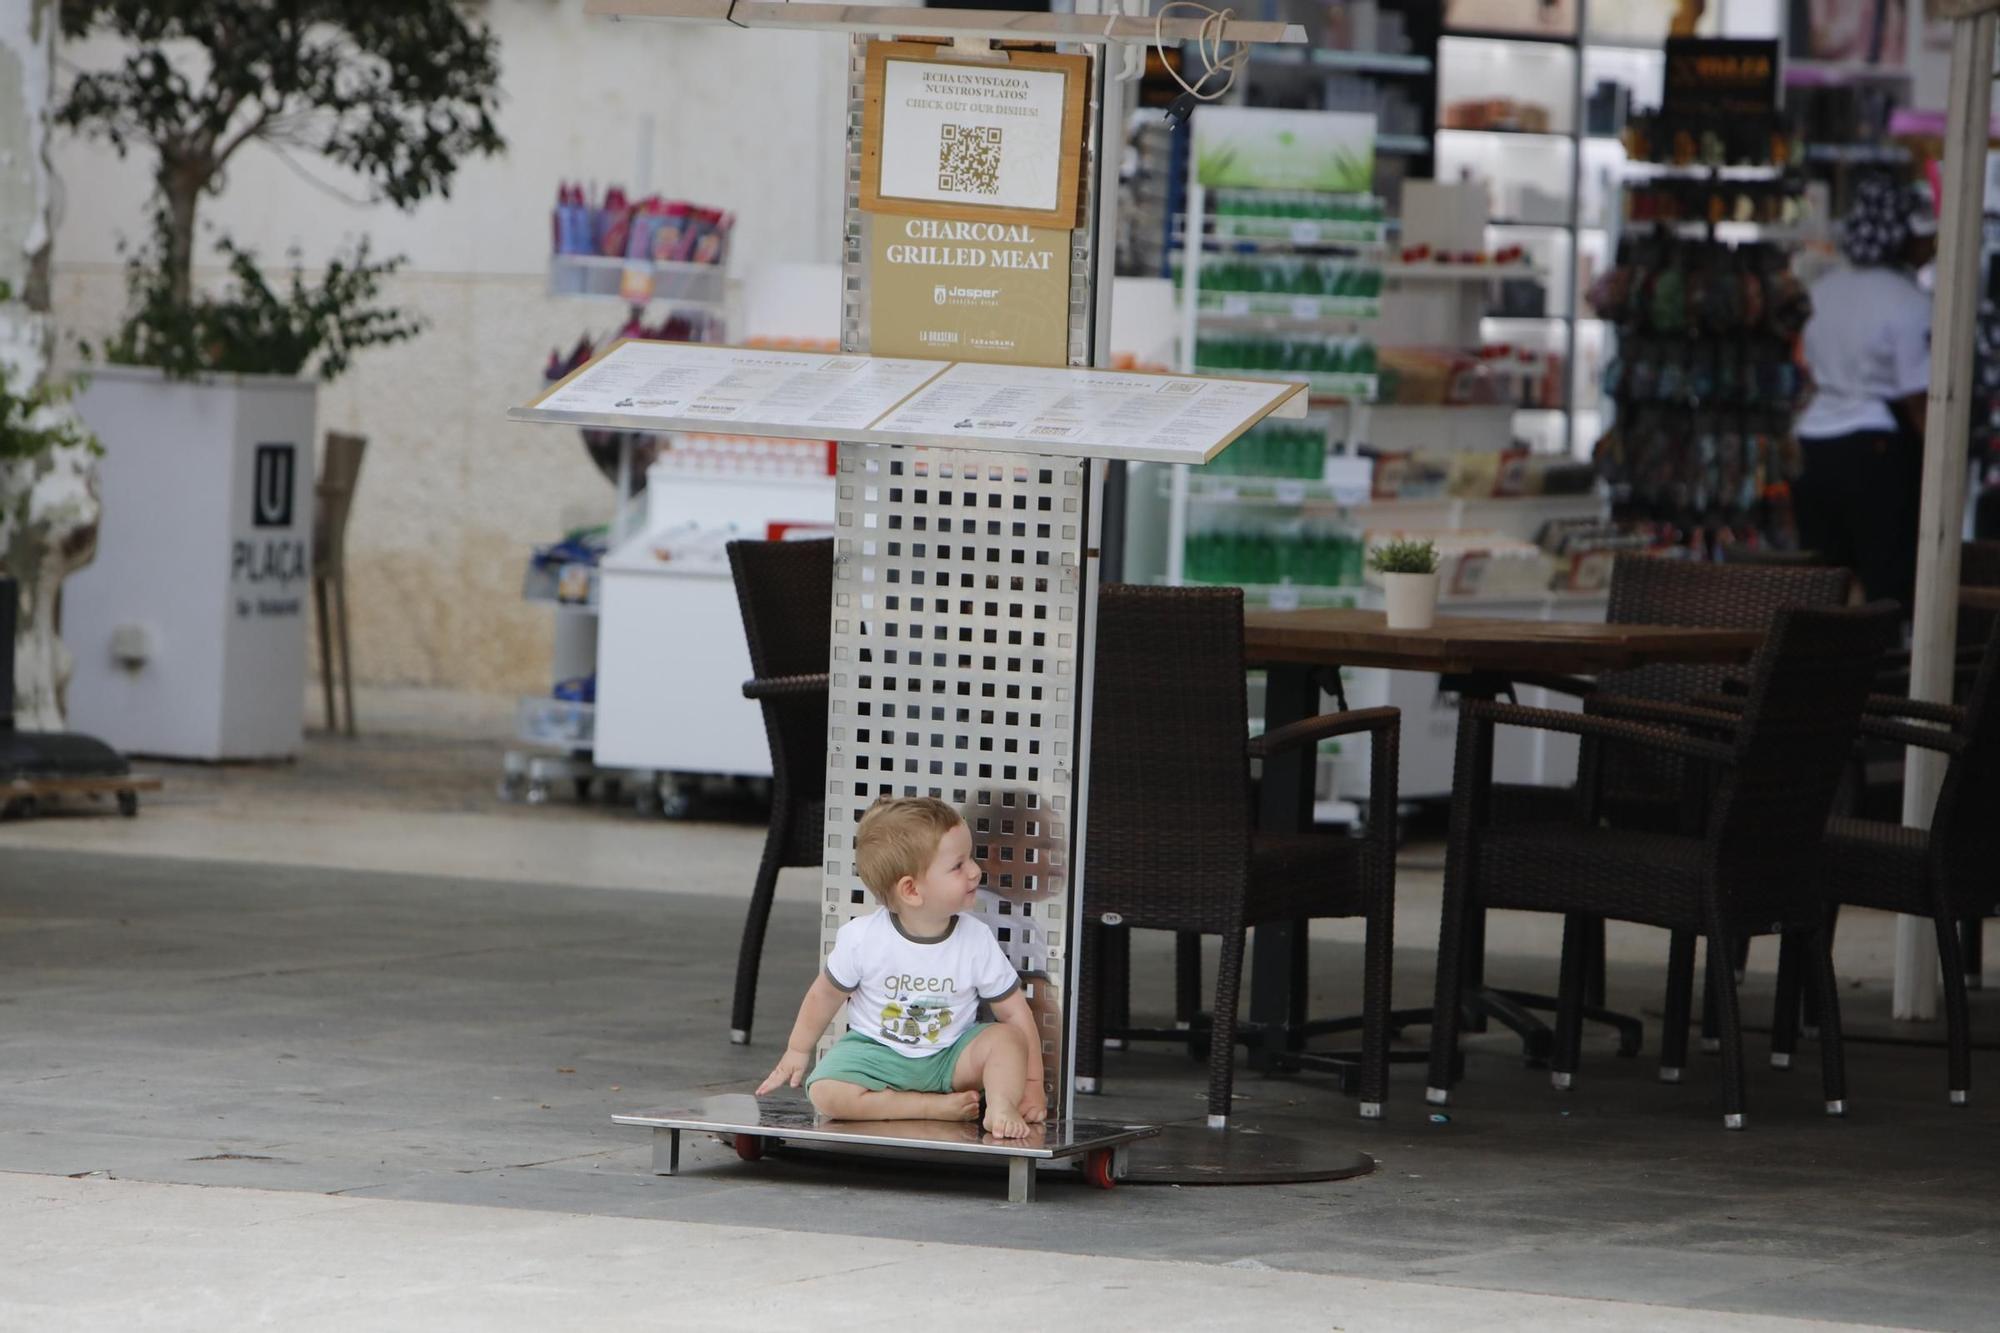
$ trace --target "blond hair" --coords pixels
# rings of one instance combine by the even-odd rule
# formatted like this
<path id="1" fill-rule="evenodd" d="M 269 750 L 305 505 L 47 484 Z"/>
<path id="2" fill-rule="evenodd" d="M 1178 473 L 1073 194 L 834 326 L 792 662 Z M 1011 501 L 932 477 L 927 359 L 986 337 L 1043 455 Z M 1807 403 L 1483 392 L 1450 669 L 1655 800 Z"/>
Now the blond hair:
<path id="1" fill-rule="evenodd" d="M 857 827 L 854 846 L 857 875 L 883 905 L 895 911 L 894 888 L 903 877 L 921 877 L 933 860 L 944 836 L 965 821 L 950 805 L 933 798 L 883 798 L 876 801 L 864 814 Z"/>

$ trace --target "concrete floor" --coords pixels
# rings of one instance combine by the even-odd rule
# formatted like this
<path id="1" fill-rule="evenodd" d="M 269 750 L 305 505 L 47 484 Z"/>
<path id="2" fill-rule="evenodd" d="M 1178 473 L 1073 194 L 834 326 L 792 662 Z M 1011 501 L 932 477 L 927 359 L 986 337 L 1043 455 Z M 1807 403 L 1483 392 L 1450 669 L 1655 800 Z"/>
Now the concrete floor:
<path id="1" fill-rule="evenodd" d="M 719 1144 L 690 1142 L 682 1177 L 651 1177 L 645 1136 L 608 1120 L 686 1088 L 739 1086 L 767 1068 L 813 956 L 810 875 L 791 877 L 769 941 L 759 1047 L 731 1048 L 723 1037 L 742 891 L 760 839 L 745 825 L 668 825 L 605 809 L 497 807 L 480 741 L 383 735 L 360 746 L 319 741 L 292 770 L 188 770 L 136 821 L 76 816 L 0 830 L 0 1238 L 18 1260 L 0 1275 L 0 1326 L 118 1326 L 145 1308 L 184 1328 L 280 1319 L 309 1326 L 543 1327 L 563 1321 L 741 1327 L 782 1314 L 814 1326 L 869 1301 L 870 1284 L 829 1275 L 879 1264 L 898 1315 L 966 1310 L 961 1283 L 1025 1282 L 1004 1312 L 1059 1309 L 1120 1328 L 1172 1318 L 1221 1326 L 1755 1326 L 1749 1315 L 1939 1328 L 1993 1327 L 2000 1239 L 1999 1063 L 1979 1057 L 1973 1109 L 1946 1108 L 1940 1052 L 1872 1043 L 1850 1045 L 1851 1115 L 1841 1123 L 1820 1116 L 1814 1051 L 1790 1075 L 1752 1066 L 1750 1131 L 1726 1135 L 1715 1117 L 1712 1061 L 1669 1088 L 1593 1032 L 1576 1092 L 1556 1095 L 1502 1034 L 1470 1039 L 1467 1082 L 1443 1123 L 1422 1106 L 1420 1070 L 1397 1069 L 1387 1123 L 1364 1125 L 1327 1079 L 1239 1079 L 1239 1124 L 1350 1143 L 1378 1157 L 1375 1175 L 1335 1184 L 1249 1188 L 1048 1188 L 1032 1209 L 1000 1205 L 993 1178 L 796 1158 L 744 1165 Z M 1198 1121 L 1202 1075 L 1184 1056 L 1157 1049 L 1110 1056 L 1105 1113 Z M 1426 999 L 1435 927 L 1434 851 L 1416 848 L 1401 879 L 1399 1001 Z M 1856 1028 L 1886 1030 L 1886 922 L 1857 920 L 1842 946 Z M 1615 939 L 1614 1001 L 1631 1011 L 1656 1004 L 1660 937 L 1636 930 Z M 1547 985 L 1554 933 L 1524 920 L 1496 933 L 1495 976 Z M 1333 930 L 1314 939 L 1317 1011 L 1351 1008 L 1357 948 Z M 1168 963 L 1162 944 L 1141 944 L 1139 1010 L 1166 1005 Z M 2000 1033 L 2000 998 L 1979 996 L 1981 1032 Z"/>

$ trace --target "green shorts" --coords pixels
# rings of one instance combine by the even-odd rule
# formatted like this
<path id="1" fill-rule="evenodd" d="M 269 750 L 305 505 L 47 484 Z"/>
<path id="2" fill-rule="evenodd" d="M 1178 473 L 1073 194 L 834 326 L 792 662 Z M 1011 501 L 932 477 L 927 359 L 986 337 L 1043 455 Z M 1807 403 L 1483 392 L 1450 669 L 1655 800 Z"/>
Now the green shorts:
<path id="1" fill-rule="evenodd" d="M 991 1023 L 974 1023 L 951 1046 L 918 1058 L 903 1055 L 853 1029 L 845 1033 L 816 1065 L 805 1082 L 807 1087 L 822 1079 L 831 1079 L 873 1090 L 892 1090 L 928 1093 L 953 1092 L 956 1067 L 966 1047 Z"/>

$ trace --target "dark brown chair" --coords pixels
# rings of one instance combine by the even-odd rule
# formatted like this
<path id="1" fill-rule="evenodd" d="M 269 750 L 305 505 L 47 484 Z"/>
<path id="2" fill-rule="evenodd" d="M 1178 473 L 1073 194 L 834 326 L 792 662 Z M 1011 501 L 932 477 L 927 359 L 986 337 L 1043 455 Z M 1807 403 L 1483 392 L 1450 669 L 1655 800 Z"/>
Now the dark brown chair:
<path id="1" fill-rule="evenodd" d="M 1552 1080 L 1559 1089 L 1570 1087 L 1578 1062 L 1589 944 L 1593 922 L 1616 918 L 1707 937 L 1712 957 L 1732 958 L 1738 938 L 1779 931 L 1804 937 L 1820 1004 L 1825 1097 L 1829 1114 L 1844 1112 L 1844 1069 L 1826 916 L 1805 867 L 1816 863 L 1832 805 L 1876 670 L 1900 619 L 1893 603 L 1857 609 L 1796 609 L 1779 612 L 1751 668 L 1741 713 L 1641 701 L 1614 705 L 1622 716 L 1580 715 L 1474 700 L 1461 705 L 1428 1097 L 1435 1105 L 1447 1102 L 1453 1078 L 1468 927 L 1477 912 L 1496 908 L 1562 913 L 1565 926 Z M 1491 756 L 1495 725 L 1516 725 L 1589 737 L 1602 755 L 1614 745 L 1666 754 L 1707 768 L 1711 794 L 1699 834 L 1609 827 L 1595 816 L 1592 774 L 1581 775 L 1576 818 L 1508 823 L 1491 819 Z M 1742 1036 L 1734 970 L 1713 968 L 1722 1049 L 1724 1119 L 1730 1129 L 1745 1123 Z"/>
<path id="2" fill-rule="evenodd" d="M 1779 611 L 1797 607 L 1837 607 L 1846 604 L 1852 580 L 1847 569 L 1769 564 L 1719 564 L 1628 554 L 1614 562 L 1606 619 L 1611 623 L 1753 629 L 1767 628 Z M 1604 749 L 1586 735 L 1581 768 L 1595 773 L 1597 813 L 1616 826 L 1647 831 L 1696 833 L 1705 811 L 1697 787 L 1690 786 L 1682 757 L 1619 746 Z M 1681 704 L 1717 690 L 1741 668 L 1720 664 L 1652 664 L 1591 679 L 1540 675 L 1517 681 L 1582 698 L 1587 713 L 1598 696 Z M 1691 935 L 1677 935 L 1672 942 L 1667 1014 L 1683 1016 L 1665 1029 L 1660 1074 L 1662 1081 L 1677 1082 L 1685 1065 L 1691 997 L 1679 992 L 1691 986 L 1695 941 Z M 1566 818 L 1577 798 L 1574 790 L 1501 784 L 1494 789 L 1494 815 L 1508 822 Z M 1590 1018 L 1619 1028 L 1622 1054 L 1636 1055 L 1640 1046 L 1639 1022 L 1602 1010 L 1602 946 L 1590 948 Z M 1553 1001 L 1545 996 L 1514 996 L 1534 1008 L 1553 1008 Z M 1601 937 L 1601 924 L 1589 933 Z"/>
<path id="3" fill-rule="evenodd" d="M 356 735 L 345 576 L 345 536 L 367 442 L 366 437 L 330 431 L 325 437 L 324 452 L 315 489 L 312 584 L 327 730 Z M 335 654 L 338 658 L 338 683 L 346 721 L 341 728 L 335 706 Z"/>
<path id="4" fill-rule="evenodd" d="M 761 703 L 773 769 L 771 816 L 764 852 L 756 877 L 741 942 L 731 1020 L 731 1041 L 740 1045 L 750 1042 L 763 944 L 778 874 L 781 868 L 818 866 L 823 861 L 828 675 L 833 554 L 832 540 L 781 542 L 733 541 L 727 548 L 755 677 L 743 686 L 744 695 Z"/>
<path id="5" fill-rule="evenodd" d="M 1960 581 L 1963 586 L 1984 587 L 2000 586 L 2000 541 L 1967 541 L 1962 545 Z M 1966 982 L 1969 989 L 1981 989 L 1983 982 L 1983 929 L 1986 912 L 1976 916 L 1969 916 L 1961 923 L 1961 942 Z M 1965 645 L 1985 643 L 2000 626 L 2000 615 L 1961 607 L 1958 639 L 1962 656 Z"/>
<path id="6" fill-rule="evenodd" d="M 1871 737 L 1940 751 L 1950 756 L 1928 831 L 1883 821 L 1836 817 L 1829 824 L 1819 878 L 1826 901 L 1930 918 L 1934 922 L 1940 951 L 1948 1038 L 1948 1093 L 1951 1104 L 1966 1105 L 1970 1095 L 1970 1034 L 1966 965 L 1960 955 L 1959 926 L 1978 922 L 2000 907 L 2000 819 L 2000 702 L 1993 697 L 2000 686 L 2000 631 L 1990 633 L 1966 704 L 1953 706 L 1880 696 L 1870 698 L 1860 729 Z M 1796 952 L 1781 953 L 1773 1034 L 1773 1064 L 1788 1068 L 1795 1045 L 1800 1011 Z"/>
<path id="7" fill-rule="evenodd" d="M 1076 1069 L 1078 1090 L 1095 1092 L 1102 1070 L 1106 979 L 1102 948 L 1108 926 L 1220 935 L 1222 944 L 1209 1039 L 1208 1124 L 1226 1128 L 1230 1108 L 1246 930 L 1261 923 L 1352 917 L 1366 918 L 1360 1103 L 1363 1117 L 1379 1118 L 1387 1088 L 1399 712 L 1389 707 L 1313 717 L 1248 742 L 1241 589 L 1107 587 L 1100 594 L 1095 643 L 1097 688 L 1093 704 Z M 1368 733 L 1373 763 L 1369 821 L 1365 837 L 1254 832 L 1250 759 L 1329 737 Z"/>

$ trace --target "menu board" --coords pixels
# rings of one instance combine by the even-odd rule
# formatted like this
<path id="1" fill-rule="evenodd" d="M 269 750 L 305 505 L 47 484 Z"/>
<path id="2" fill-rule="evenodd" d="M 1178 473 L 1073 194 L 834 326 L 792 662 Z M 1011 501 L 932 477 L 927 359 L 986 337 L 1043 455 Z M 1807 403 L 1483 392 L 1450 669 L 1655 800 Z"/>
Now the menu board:
<path id="1" fill-rule="evenodd" d="M 1303 415 L 1305 385 L 1296 383 L 1009 365 L 962 363 L 720 347 L 714 345 L 623 340 L 511 416 L 517 420 L 657 431 L 721 430 L 742 435 L 855 441 L 1178 463 L 1203 463 L 1267 414 Z"/>
<path id="2" fill-rule="evenodd" d="M 958 363 L 936 378 L 880 422 L 879 430 L 935 438 L 1003 439 L 1056 450 L 1087 444 L 1101 450 L 1172 455 L 1173 461 L 1203 462 L 1297 390 L 1283 383 L 1118 372 Z"/>
<path id="3" fill-rule="evenodd" d="M 944 369 L 941 362 L 721 347 L 703 344 L 622 340 L 539 398 L 533 406 L 548 412 L 675 418 L 720 426 L 751 422 L 798 427 L 810 437 L 867 427 Z"/>

